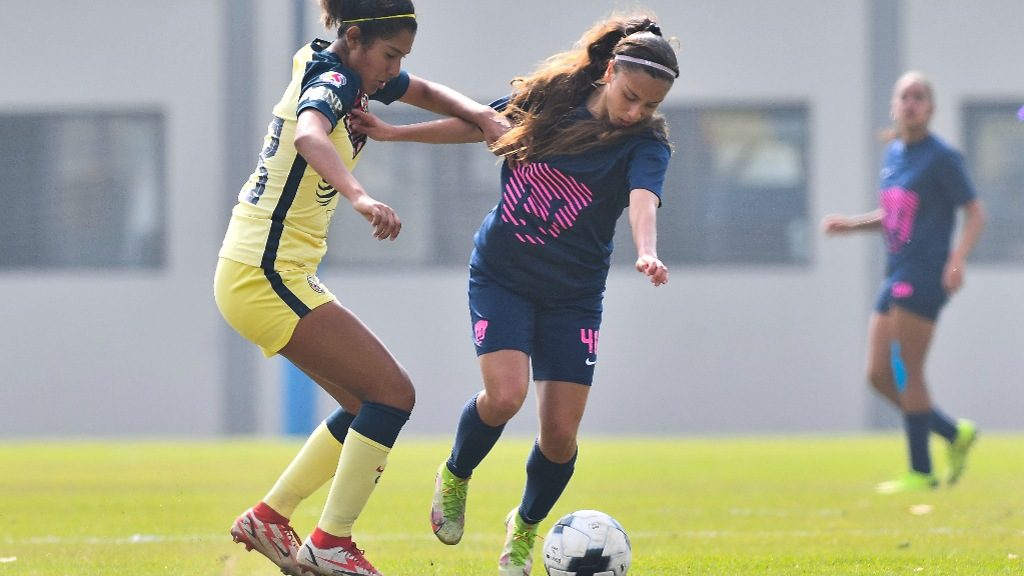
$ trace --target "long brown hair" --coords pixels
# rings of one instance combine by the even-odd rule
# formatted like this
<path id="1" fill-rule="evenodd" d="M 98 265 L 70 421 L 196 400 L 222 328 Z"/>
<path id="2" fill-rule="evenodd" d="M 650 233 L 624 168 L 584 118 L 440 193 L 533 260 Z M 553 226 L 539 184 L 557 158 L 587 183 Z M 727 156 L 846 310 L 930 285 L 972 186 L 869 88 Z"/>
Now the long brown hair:
<path id="1" fill-rule="evenodd" d="M 674 76 L 652 67 L 619 60 L 613 66 L 641 71 L 671 82 L 679 75 L 675 52 L 652 18 L 646 15 L 613 16 L 595 25 L 582 36 L 573 49 L 549 57 L 530 76 L 513 78 L 512 84 L 514 91 L 504 112 L 514 126 L 491 146 L 495 152 L 513 162 L 526 162 L 557 154 L 577 154 L 599 146 L 607 145 L 631 134 L 651 130 L 667 143 L 668 131 L 663 115 L 655 114 L 646 122 L 627 128 L 617 128 L 601 119 L 573 121 L 574 113 L 602 78 L 610 61 L 617 55 L 625 55 L 663 65 L 673 71 Z"/>

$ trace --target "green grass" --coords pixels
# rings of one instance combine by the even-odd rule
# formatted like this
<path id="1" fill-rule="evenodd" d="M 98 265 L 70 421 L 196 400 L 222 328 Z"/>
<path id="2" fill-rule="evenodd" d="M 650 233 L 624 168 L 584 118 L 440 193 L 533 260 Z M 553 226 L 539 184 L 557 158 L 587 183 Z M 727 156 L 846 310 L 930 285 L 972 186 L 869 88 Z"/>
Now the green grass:
<path id="1" fill-rule="evenodd" d="M 1024 437 L 986 435 L 978 444 L 960 486 L 919 495 L 875 496 L 872 485 L 904 470 L 903 443 L 895 434 L 875 437 L 795 437 L 630 440 L 584 439 L 576 475 L 541 532 L 562 514 L 585 507 L 608 511 L 625 525 L 634 545 L 633 576 L 726 575 L 1022 575 L 1024 567 Z M 267 576 L 280 574 L 266 559 L 232 542 L 226 531 L 237 514 L 262 497 L 299 446 L 293 441 L 232 441 L 226 442 L 0 443 L 0 575 L 64 576 L 165 575 Z M 476 474 L 470 489 L 467 535 L 458 547 L 444 547 L 430 535 L 427 517 L 435 467 L 447 452 L 447 441 L 406 438 L 392 454 L 387 474 L 356 527 L 356 539 L 387 576 L 493 575 L 503 536 L 502 519 L 520 498 L 529 439 L 505 438 Z M 323 489 L 300 507 L 292 523 L 304 535 L 314 526 L 326 493 Z M 936 443 L 932 452 L 941 472 L 945 451 Z M 912 505 L 931 504 L 930 514 L 912 514 Z M 544 574 L 538 560 L 535 576 Z"/>

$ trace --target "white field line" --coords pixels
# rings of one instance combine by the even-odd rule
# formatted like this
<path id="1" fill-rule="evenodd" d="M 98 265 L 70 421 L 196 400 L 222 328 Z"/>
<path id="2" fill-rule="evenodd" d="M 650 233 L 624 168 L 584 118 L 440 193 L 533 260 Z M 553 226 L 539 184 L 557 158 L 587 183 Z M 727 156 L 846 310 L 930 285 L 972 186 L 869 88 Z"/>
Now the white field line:
<path id="1" fill-rule="evenodd" d="M 188 542 L 231 542 L 230 534 L 213 534 L 174 535 L 138 534 L 121 537 L 87 536 L 40 536 L 16 538 L 7 537 L 0 539 L 0 543 L 6 546 L 35 545 L 125 545 Z M 810 530 L 765 530 L 755 531 L 733 530 L 696 530 L 692 531 L 642 531 L 630 532 L 631 540 L 636 541 L 666 537 L 700 539 L 717 539 L 758 537 L 763 538 L 781 537 L 806 538 L 818 538 L 827 532 Z M 360 534 L 360 541 L 432 541 L 435 537 L 429 533 L 418 533 Z M 865 537 L 906 535 L 908 530 L 881 529 L 828 531 L 828 535 L 860 536 Z M 977 529 L 934 527 L 924 532 L 931 535 L 978 535 Z M 501 535 L 487 534 L 467 535 L 464 540 L 480 542 L 493 541 Z M 997 528 L 983 531 L 990 535 L 1001 533 L 1023 534 L 1019 529 Z"/>

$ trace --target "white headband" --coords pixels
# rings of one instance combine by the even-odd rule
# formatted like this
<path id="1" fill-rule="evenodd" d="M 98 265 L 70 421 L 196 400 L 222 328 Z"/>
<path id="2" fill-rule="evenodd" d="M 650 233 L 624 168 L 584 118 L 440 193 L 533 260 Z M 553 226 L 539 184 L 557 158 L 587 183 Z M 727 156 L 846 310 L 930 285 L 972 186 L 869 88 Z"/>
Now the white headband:
<path id="1" fill-rule="evenodd" d="M 674 78 L 678 77 L 678 73 L 664 65 L 644 59 L 637 58 L 621 54 L 614 55 L 614 60 L 619 61 L 624 61 L 651 67 L 666 73 Z"/>

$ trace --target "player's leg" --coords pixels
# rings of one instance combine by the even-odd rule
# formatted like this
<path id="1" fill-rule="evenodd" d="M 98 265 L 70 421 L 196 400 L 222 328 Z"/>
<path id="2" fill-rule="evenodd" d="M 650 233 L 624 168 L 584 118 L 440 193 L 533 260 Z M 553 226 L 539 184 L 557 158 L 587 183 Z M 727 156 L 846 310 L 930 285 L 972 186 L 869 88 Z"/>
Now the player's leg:
<path id="1" fill-rule="evenodd" d="M 527 461 L 527 477 L 520 505 L 506 518 L 506 539 L 499 561 L 499 573 L 509 576 L 524 576 L 531 571 L 533 548 L 539 523 L 547 516 L 567 486 L 573 474 L 577 455 L 577 433 L 585 410 L 598 357 L 599 332 L 602 314 L 602 295 L 581 299 L 570 306 L 552 305 L 543 307 L 538 313 L 533 368 L 536 383 L 540 432 Z"/>
<path id="2" fill-rule="evenodd" d="M 414 389 L 407 374 L 377 337 L 352 313 L 335 301 L 314 309 L 302 318 L 281 354 L 312 376 L 340 403 L 354 397 L 362 403 L 359 412 L 351 422 L 322 515 L 317 527 L 303 545 L 299 557 L 300 567 L 315 574 L 332 574 L 337 567 L 355 574 L 378 575 L 352 540 L 352 527 L 372 493 L 386 466 L 387 457 L 410 413 L 415 399 Z"/>
<path id="3" fill-rule="evenodd" d="M 262 501 L 239 516 L 232 526 L 231 533 L 235 541 L 244 543 L 248 549 L 255 549 L 289 572 L 298 570 L 294 567 L 301 541 L 290 524 L 290 519 L 298 504 L 318 489 L 335 474 L 343 443 L 353 416 L 340 407 L 317 427 Z"/>
<path id="4" fill-rule="evenodd" d="M 260 346 L 267 357 L 276 354 L 289 340 L 302 314 L 335 299 L 307 270 L 297 269 L 269 274 L 262 269 L 220 258 L 215 276 L 214 288 L 218 308 L 230 325 L 243 336 Z M 295 460 L 265 499 L 242 514 L 233 523 L 230 531 L 234 540 L 265 555 L 287 574 L 299 574 L 296 558 L 301 541 L 289 523 L 289 518 L 299 501 L 325 482 L 334 472 L 341 446 L 329 431 L 318 429 L 310 438 Z M 331 426 L 336 430 L 341 427 L 337 422 Z"/>
<path id="5" fill-rule="evenodd" d="M 527 479 L 520 505 L 506 517 L 506 537 L 499 563 L 499 574 L 511 576 L 524 576 L 531 571 L 533 550 L 540 521 L 546 518 L 573 476 L 577 453 L 577 435 L 591 386 L 573 382 L 555 381 L 537 381 L 537 391 L 540 433 L 527 460 Z"/>
<path id="6" fill-rule="evenodd" d="M 485 388 L 467 402 L 461 414 L 449 459 L 440 465 L 436 478 L 431 510 L 431 525 L 436 536 L 443 543 L 453 545 L 459 542 L 465 530 L 465 512 L 468 494 L 468 483 L 473 471 L 483 460 L 498 440 L 506 424 L 521 408 L 528 392 L 529 370 L 529 357 L 519 350 L 499 350 L 480 355 L 479 360 Z"/>
<path id="7" fill-rule="evenodd" d="M 901 403 L 907 440 L 911 471 L 902 478 L 878 485 L 878 490 L 884 493 L 933 488 L 937 483 L 933 474 L 930 450 L 928 445 L 932 418 L 931 402 L 925 379 L 924 369 L 928 351 L 934 330 L 934 321 L 900 306 L 893 306 L 891 313 L 895 339 L 899 346 L 901 358 L 905 373 L 904 389 L 901 395 Z"/>
<path id="8" fill-rule="evenodd" d="M 469 301 L 472 335 L 485 388 L 466 403 L 460 416 L 451 452 L 447 460 L 440 465 L 436 476 L 430 519 L 433 531 L 440 541 L 449 545 L 458 543 L 464 533 L 468 483 L 473 472 L 497 442 L 506 424 L 521 408 L 529 389 L 529 353 L 531 349 L 536 311 L 533 303 L 497 284 L 474 268 L 469 277 Z"/>
<path id="9" fill-rule="evenodd" d="M 900 409 L 900 395 L 898 391 L 892 364 L 892 343 L 895 339 L 894 329 L 891 310 L 884 313 L 876 312 L 869 318 L 867 355 L 866 364 L 867 378 L 873 389 L 881 395 L 895 407 Z"/>

